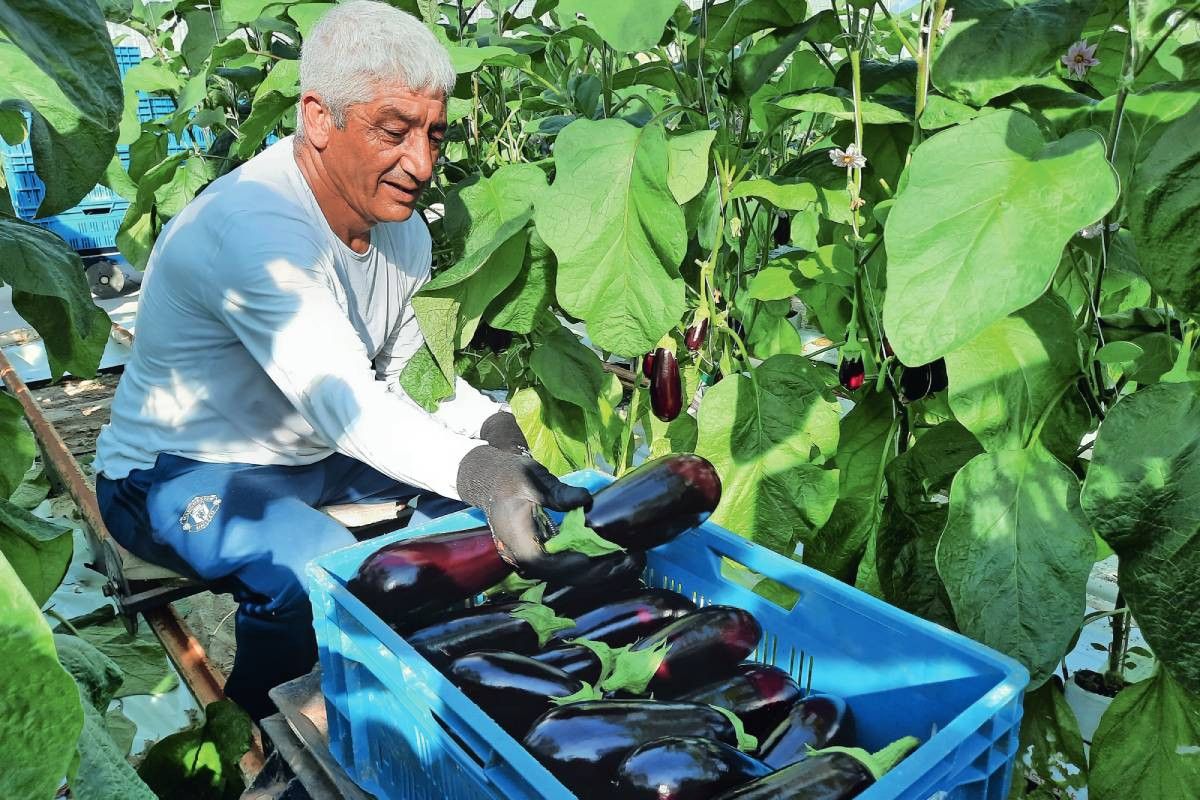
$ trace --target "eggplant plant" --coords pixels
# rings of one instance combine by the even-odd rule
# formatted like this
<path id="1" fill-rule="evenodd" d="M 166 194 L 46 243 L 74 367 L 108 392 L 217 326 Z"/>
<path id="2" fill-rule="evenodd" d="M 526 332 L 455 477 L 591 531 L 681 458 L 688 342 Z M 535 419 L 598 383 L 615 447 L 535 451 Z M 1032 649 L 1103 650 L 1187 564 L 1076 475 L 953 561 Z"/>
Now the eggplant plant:
<path id="1" fill-rule="evenodd" d="M 1017 658 L 1031 673 L 1014 797 L 1035 785 L 1102 798 L 1186 794 L 1200 779 L 1192 749 L 1200 733 L 1200 622 L 1184 610 L 1200 605 L 1200 524 L 1186 500 L 1200 494 L 1200 358 L 1200 195 L 1197 191 L 1200 24 L 1193 4 L 1057 0 L 922 0 L 909 8 L 858 0 L 819 10 L 775 0 L 433 3 L 393 1 L 423 19 L 446 44 L 460 77 L 447 106 L 450 125 L 438 182 L 428 193 L 436 277 L 412 302 L 427 339 L 402 376 L 412 398 L 433 409 L 460 375 L 483 388 L 504 389 L 537 458 L 558 474 L 596 465 L 622 475 L 649 454 L 697 453 L 713 465 L 723 490 L 712 521 Z M 100 179 L 131 201 L 117 242 L 133 264 L 142 265 L 161 226 L 205 184 L 293 128 L 299 44 L 327 3 L 102 3 L 110 19 L 148 36 L 151 65 L 120 87 L 97 13 L 57 0 L 0 11 L 9 72 L 51 78 L 32 67 L 41 36 L 65 42 L 60 73 L 95 76 L 74 94 L 17 87 L 33 125 L 0 105 L 0 132 L 8 141 L 30 136 L 47 189 L 46 214 L 68 207 Z M 38 299 L 39 285 L 78 285 L 75 258 L 55 236 L 0 211 L 0 278 L 40 303 L 52 369 L 85 376 L 95 367 L 108 325 L 82 292 Z M 1105 680 L 1116 697 L 1085 757 L 1076 722 L 1054 680 L 1085 621 L 1112 627 Z M 1086 582 L 1095 562 L 1114 553 L 1119 561 L 1119 602 L 1101 618 L 1085 617 Z M 121 123 L 121 108 L 141 91 L 174 98 L 176 113 L 138 126 Z M 1149 678 L 1127 671 L 1130 625 L 1138 624 L 1157 661 Z M 204 127 L 212 146 L 168 153 L 167 132 Z M 26 263 L 64 279 L 35 285 L 18 271 Z M 117 143 L 130 145 L 129 167 L 114 158 Z M 18 412 L 0 402 L 0 420 Z"/>

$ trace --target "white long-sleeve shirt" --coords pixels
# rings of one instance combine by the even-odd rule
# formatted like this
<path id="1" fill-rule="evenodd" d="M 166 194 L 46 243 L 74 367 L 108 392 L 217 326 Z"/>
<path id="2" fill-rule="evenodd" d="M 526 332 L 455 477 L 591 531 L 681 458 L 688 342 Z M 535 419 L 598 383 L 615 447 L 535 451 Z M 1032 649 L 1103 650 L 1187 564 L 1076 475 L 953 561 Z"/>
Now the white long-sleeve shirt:
<path id="1" fill-rule="evenodd" d="M 411 400 L 397 384 L 401 368 L 424 341 L 409 302 L 431 273 L 431 239 L 421 219 L 376 225 L 367 253 L 356 254 L 333 234 L 294 158 L 290 136 L 213 183 L 165 227 L 152 252 L 140 292 L 135 343 L 113 402 L 111 422 L 103 427 L 97 442 L 96 471 L 114 480 L 153 465 L 159 453 L 170 453 L 201 461 L 299 465 L 313 463 L 339 450 L 401 481 L 457 499 L 456 471 L 465 453 L 486 443 L 476 438 L 483 420 L 503 408 L 458 378 L 455 396 L 431 415 Z"/>

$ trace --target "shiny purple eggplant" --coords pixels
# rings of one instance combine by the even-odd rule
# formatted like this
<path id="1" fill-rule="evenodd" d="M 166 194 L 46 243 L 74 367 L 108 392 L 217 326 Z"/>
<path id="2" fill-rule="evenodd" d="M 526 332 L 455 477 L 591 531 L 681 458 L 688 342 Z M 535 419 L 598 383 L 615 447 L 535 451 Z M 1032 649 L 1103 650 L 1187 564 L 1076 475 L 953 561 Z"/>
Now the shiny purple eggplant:
<path id="1" fill-rule="evenodd" d="M 794 704 L 785 717 L 770 733 L 760 740 L 756 756 L 775 770 L 804 759 L 810 748 L 817 749 L 832 745 L 850 744 L 854 737 L 854 722 L 852 713 L 842 698 L 827 694 L 812 694 Z"/>
<path id="2" fill-rule="evenodd" d="M 583 682 L 560 669 L 513 652 L 489 650 L 471 653 L 454 660 L 449 667 L 448 674 L 451 680 L 486 713 L 515 738 L 521 738 L 536 719 L 553 707 L 552 699 L 567 697 L 584 689 Z"/>
<path id="3" fill-rule="evenodd" d="M 623 760 L 618 769 L 614 796 L 627 800 L 706 800 L 716 794 L 768 774 L 770 768 L 730 745 L 708 739 L 691 736 L 673 736 L 655 740 L 634 750 Z"/>
<path id="4" fill-rule="evenodd" d="M 800 698 L 801 689 L 788 673 L 776 667 L 757 663 L 740 664 L 733 675 L 685 692 L 674 699 L 711 704 L 730 710 L 743 721 L 746 732 L 756 737 L 761 742 L 777 728 Z"/>
<path id="5" fill-rule="evenodd" d="M 749 612 L 732 606 L 712 605 L 694 611 L 638 641 L 632 651 L 650 650 L 665 644 L 666 652 L 647 688 L 651 693 L 671 696 L 731 675 L 739 664 L 757 647 L 762 635 L 761 626 Z"/>

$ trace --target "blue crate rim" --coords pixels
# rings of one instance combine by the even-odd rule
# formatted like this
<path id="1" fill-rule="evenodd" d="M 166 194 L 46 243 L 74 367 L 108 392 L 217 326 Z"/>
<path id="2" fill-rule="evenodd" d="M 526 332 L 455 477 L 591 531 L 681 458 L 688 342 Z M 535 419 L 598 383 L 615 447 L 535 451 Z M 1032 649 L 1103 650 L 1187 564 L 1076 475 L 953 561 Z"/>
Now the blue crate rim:
<path id="1" fill-rule="evenodd" d="M 856 600 L 886 623 L 899 623 L 940 639 L 944 644 L 989 664 L 1000 673 L 1000 680 L 979 698 L 957 713 L 951 721 L 924 740 L 911 756 L 922 754 L 918 762 L 910 756 L 868 789 L 870 798 L 895 789 L 927 772 L 930 759 L 939 762 L 955 753 L 970 734 L 978 730 L 980 716 L 990 716 L 1021 695 L 1028 682 L 1028 671 L 1019 662 L 966 636 L 898 608 L 862 591 Z M 493 729 L 486 735 L 494 749 L 506 759 L 517 759 L 519 770 L 542 769 L 556 787 L 573 796 L 565 786 L 538 762 L 520 742 L 501 728 L 406 641 L 345 588 L 340 579 L 322 565 L 325 560 L 357 550 L 371 551 L 396 541 L 487 524 L 484 515 L 475 508 L 442 517 L 413 530 L 403 529 L 372 539 L 357 542 L 313 560 L 307 567 L 307 573 L 373 633 L 387 649 L 416 660 L 440 698 L 447 691 L 458 706 L 461 700 Z M 729 550 L 717 550 L 718 555 L 732 556 L 737 552 L 759 551 L 759 556 L 804 573 L 821 589 L 840 594 L 851 587 L 824 573 L 763 548 L 708 521 L 700 526 Z M 615 477 L 589 468 L 561 478 L 572 486 L 594 482 L 611 483 Z M 1016 717 L 1019 723 L 1022 704 L 1016 703 Z M 470 764 L 476 759 L 463 751 Z M 687 537 L 697 529 L 681 534 Z M 457 742 L 452 743 L 461 752 Z"/>

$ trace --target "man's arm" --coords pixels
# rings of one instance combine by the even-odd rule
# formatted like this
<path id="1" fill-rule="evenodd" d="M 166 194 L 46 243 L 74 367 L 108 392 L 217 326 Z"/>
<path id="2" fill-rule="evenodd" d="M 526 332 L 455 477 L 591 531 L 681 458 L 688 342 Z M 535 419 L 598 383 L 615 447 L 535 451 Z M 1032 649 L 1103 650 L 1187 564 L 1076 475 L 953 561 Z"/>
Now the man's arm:
<path id="1" fill-rule="evenodd" d="M 268 244 L 254 233 L 230 231 L 225 240 L 224 267 L 213 278 L 214 310 L 318 435 L 342 452 L 402 482 L 458 499 L 457 472 L 465 455 L 485 443 L 447 428 L 414 404 L 388 391 L 376 375 L 363 343 L 339 305 L 319 265 L 312 263 L 320 250 L 299 239 L 281 247 L 277 238 Z"/>

